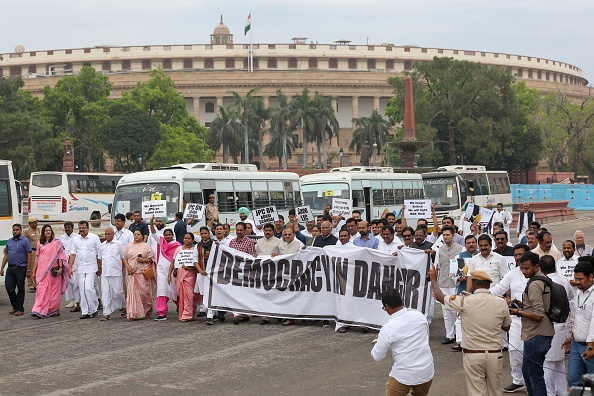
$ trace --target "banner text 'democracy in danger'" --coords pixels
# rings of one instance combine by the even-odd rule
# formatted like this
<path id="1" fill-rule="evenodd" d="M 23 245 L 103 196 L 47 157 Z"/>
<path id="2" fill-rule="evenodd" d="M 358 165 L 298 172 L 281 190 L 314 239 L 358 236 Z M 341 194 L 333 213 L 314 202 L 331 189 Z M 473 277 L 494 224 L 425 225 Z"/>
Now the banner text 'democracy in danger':
<path id="1" fill-rule="evenodd" d="M 387 322 L 389 317 L 382 309 L 381 294 L 384 290 L 395 288 L 401 293 L 405 306 L 427 314 L 431 296 L 426 277 L 428 269 L 428 257 L 422 250 L 403 248 L 396 257 L 375 250 L 357 247 L 330 246 L 323 248 L 310 247 L 295 254 L 272 257 L 268 256 L 255 257 L 221 245 L 215 245 L 209 257 L 204 300 L 208 308 L 262 316 L 324 320 L 334 320 L 351 325 L 378 328 Z"/>

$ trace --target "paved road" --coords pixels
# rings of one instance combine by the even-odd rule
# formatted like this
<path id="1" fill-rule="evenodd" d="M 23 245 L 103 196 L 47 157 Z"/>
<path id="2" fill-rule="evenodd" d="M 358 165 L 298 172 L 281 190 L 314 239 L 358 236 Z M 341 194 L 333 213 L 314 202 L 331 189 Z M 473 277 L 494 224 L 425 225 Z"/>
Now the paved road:
<path id="1" fill-rule="evenodd" d="M 256 321 L 234 326 L 229 320 L 207 327 L 202 318 L 184 325 L 173 319 L 165 322 L 145 321 L 129 323 L 123 318 L 101 323 L 96 319 L 80 321 L 77 315 L 64 308 L 60 317 L 40 320 L 25 316 L 17 318 L 6 313 L 10 308 L 5 293 L 0 289 L 0 395 L 49 394 L 53 395 L 84 394 L 111 395 L 115 394 L 142 395 L 173 394 L 258 395 L 300 394 L 317 395 L 381 395 L 392 363 L 390 356 L 377 365 L 369 355 L 373 335 L 352 331 L 342 334 L 315 324 L 299 323 L 288 328 L 277 325 L 259 326 Z M 432 324 L 430 342 L 437 372 L 430 395 L 455 396 L 466 394 L 461 355 L 440 344 L 445 334 L 440 309 L 436 305 L 436 314 Z M 558 246 L 579 227 L 594 241 L 594 224 L 589 219 L 594 212 L 579 212 L 579 220 L 547 225 Z M 507 354 L 504 358 L 504 386 L 510 382 Z M 26 294 L 26 308 L 30 309 L 34 294 Z"/>

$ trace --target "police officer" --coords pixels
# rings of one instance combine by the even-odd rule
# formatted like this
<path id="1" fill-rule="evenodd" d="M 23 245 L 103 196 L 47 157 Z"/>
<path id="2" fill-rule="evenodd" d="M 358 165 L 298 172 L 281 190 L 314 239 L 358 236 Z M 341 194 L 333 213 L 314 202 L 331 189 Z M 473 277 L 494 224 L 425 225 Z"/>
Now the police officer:
<path id="1" fill-rule="evenodd" d="M 492 280 L 486 272 L 477 270 L 471 272 L 469 279 L 475 292 L 471 295 L 457 295 L 445 296 L 438 284 L 438 270 L 433 266 L 429 273 L 432 287 L 436 300 L 443 304 L 445 309 L 458 312 L 460 316 L 462 329 L 462 346 L 464 354 L 463 364 L 469 396 L 485 394 L 489 396 L 501 395 L 501 380 L 503 364 L 501 331 L 508 331 L 511 324 L 508 305 L 504 299 L 490 294 L 489 289 Z"/>
<path id="2" fill-rule="evenodd" d="M 38 222 L 36 217 L 30 217 L 28 220 L 28 227 L 23 231 L 22 235 L 29 240 L 33 253 L 32 252 L 31 266 L 28 270 L 30 274 L 30 272 L 35 265 L 35 261 L 37 260 L 36 250 L 37 248 L 37 244 L 41 234 L 38 226 Z M 34 277 L 30 276 L 27 276 L 27 285 L 29 293 L 35 292 L 36 288 L 36 283 Z"/>

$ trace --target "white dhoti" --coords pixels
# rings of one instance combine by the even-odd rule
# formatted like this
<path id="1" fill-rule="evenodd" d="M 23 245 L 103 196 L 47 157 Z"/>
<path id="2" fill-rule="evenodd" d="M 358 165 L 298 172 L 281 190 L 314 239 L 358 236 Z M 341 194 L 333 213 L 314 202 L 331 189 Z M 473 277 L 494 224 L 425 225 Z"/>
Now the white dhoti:
<path id="1" fill-rule="evenodd" d="M 101 278 L 103 313 L 105 315 L 110 315 L 117 310 L 126 307 L 123 285 L 123 276 L 106 276 L 102 275 Z"/>
<path id="2" fill-rule="evenodd" d="M 78 273 L 77 276 L 78 284 L 80 292 L 80 302 L 82 315 L 93 314 L 97 312 L 98 306 L 98 297 L 96 293 L 95 284 L 95 273 Z"/>
<path id="3" fill-rule="evenodd" d="M 68 301 L 73 301 L 77 304 L 80 303 L 80 291 L 78 283 L 77 272 L 73 270 L 72 278 L 71 278 L 67 287 L 65 291 L 65 299 Z"/>
<path id="4" fill-rule="evenodd" d="M 457 316 L 458 316 L 456 311 L 446 310 L 442 304 L 442 309 L 446 334 L 446 338 L 453 339 L 456 337 L 456 333 L 455 324 Z M 444 287 L 440 287 L 441 291 L 447 296 L 454 295 L 456 294 L 456 287 L 450 287 L 448 288 Z"/>
<path id="5" fill-rule="evenodd" d="M 548 396 L 565 396 L 568 394 L 567 390 L 566 373 L 564 360 L 565 358 L 565 353 L 562 347 L 563 342 L 566 340 L 569 334 L 567 323 L 554 323 L 555 334 L 552 340 L 550 349 L 547 353 L 543 366 L 544 370 L 544 377 L 547 393 Z"/>
<path id="6" fill-rule="evenodd" d="M 512 322 L 508 333 L 509 347 L 509 356 L 512 378 L 512 382 L 517 385 L 524 385 L 525 383 L 522 372 L 523 348 L 523 342 L 521 339 L 521 318 L 516 316 L 512 316 Z"/>

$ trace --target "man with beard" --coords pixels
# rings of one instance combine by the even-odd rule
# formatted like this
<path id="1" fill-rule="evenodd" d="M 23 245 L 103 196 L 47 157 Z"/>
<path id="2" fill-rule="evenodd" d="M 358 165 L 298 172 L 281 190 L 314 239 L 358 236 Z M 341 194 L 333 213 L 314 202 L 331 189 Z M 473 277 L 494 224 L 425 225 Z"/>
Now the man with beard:
<path id="1" fill-rule="evenodd" d="M 370 230 L 369 225 L 367 221 L 363 220 L 359 222 L 357 229 L 358 229 L 359 237 L 357 237 L 352 241 L 355 246 L 361 247 L 365 247 L 373 249 L 378 249 L 379 240 L 374 236 L 370 235 Z"/>
<path id="2" fill-rule="evenodd" d="M 562 252 L 563 256 L 556 263 L 556 268 L 559 273 L 570 278 L 573 273 L 573 269 L 577 264 L 579 256 L 575 255 L 575 243 L 571 240 L 565 240 L 562 246 Z M 575 282 L 571 281 L 572 286 L 575 286 Z"/>

